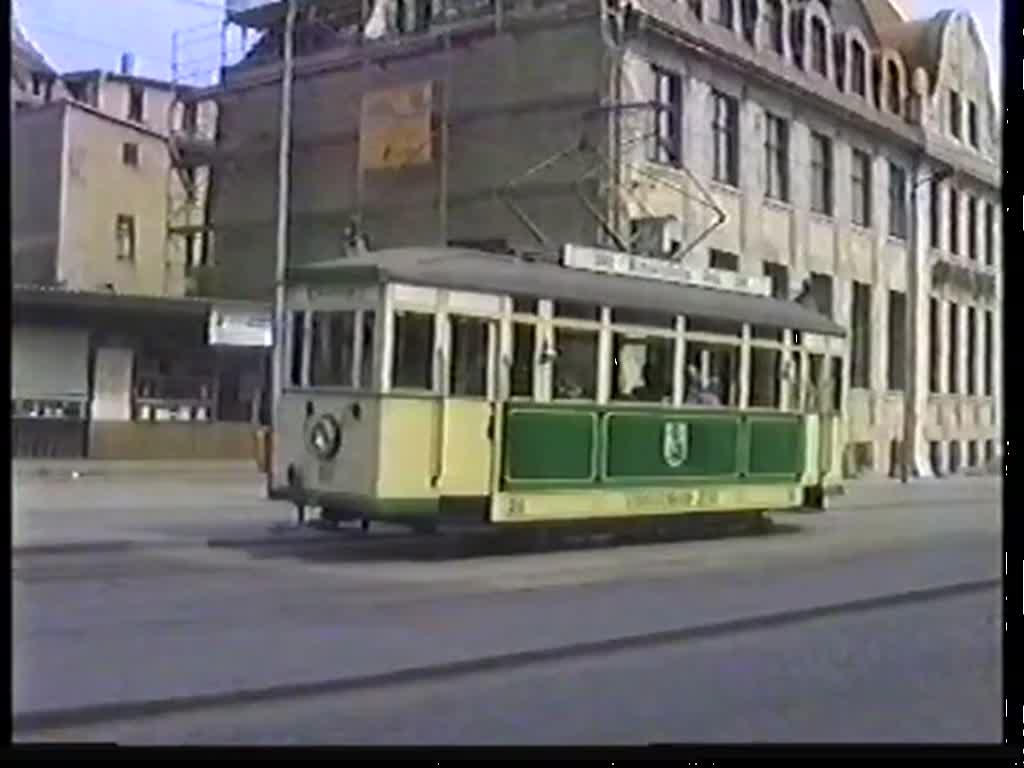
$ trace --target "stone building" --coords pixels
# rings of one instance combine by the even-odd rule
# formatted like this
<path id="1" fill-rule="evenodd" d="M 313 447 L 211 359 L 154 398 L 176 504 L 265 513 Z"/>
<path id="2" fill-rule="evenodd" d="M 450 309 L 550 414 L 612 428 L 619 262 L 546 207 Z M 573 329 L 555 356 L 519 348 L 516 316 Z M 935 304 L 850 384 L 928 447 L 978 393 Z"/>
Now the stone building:
<path id="1" fill-rule="evenodd" d="M 848 392 L 846 420 L 851 471 L 891 474 L 901 453 L 907 386 L 911 388 L 914 469 L 921 476 L 978 467 L 995 457 L 1001 428 L 1002 324 L 1001 131 L 986 52 L 974 19 L 958 10 L 914 20 L 889 0 L 639 0 L 626 4 L 590 0 L 299 2 L 292 131 L 289 257 L 294 264 L 343 254 L 346 230 L 355 220 L 374 247 L 451 241 L 569 242 L 656 253 L 693 264 L 771 277 L 778 295 L 806 294 L 850 331 L 848 357 L 812 361 Z M 261 37 L 244 61 L 226 70 L 221 84 L 194 97 L 215 101 L 219 109 L 218 144 L 199 161 L 214 168 L 209 222 L 216 232 L 218 284 L 248 298 L 267 298 L 272 286 L 284 2 L 229 1 L 227 20 L 259 29 Z"/>

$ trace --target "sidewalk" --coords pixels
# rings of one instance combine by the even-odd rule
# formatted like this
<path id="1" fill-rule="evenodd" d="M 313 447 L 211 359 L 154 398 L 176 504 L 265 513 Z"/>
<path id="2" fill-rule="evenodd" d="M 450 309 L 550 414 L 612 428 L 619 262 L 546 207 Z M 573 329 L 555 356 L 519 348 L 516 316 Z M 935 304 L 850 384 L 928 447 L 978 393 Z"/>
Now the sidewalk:
<path id="1" fill-rule="evenodd" d="M 261 478 L 255 461 L 200 461 L 178 460 L 171 461 L 141 460 L 137 461 L 127 460 L 112 461 L 81 459 L 17 459 L 12 462 L 14 477 L 19 480 L 36 478 L 48 481 L 100 478 L 182 478 L 196 476 L 206 479 L 219 478 L 235 480 L 242 478 Z"/>
<path id="2" fill-rule="evenodd" d="M 1000 502 L 1002 491 L 1002 478 L 997 475 L 982 476 L 963 476 L 939 478 L 915 479 L 906 485 L 895 479 L 882 478 L 847 480 L 844 485 L 845 494 L 829 498 L 828 509 L 838 511 L 858 509 L 885 508 L 895 506 L 950 504 L 976 502 Z"/>

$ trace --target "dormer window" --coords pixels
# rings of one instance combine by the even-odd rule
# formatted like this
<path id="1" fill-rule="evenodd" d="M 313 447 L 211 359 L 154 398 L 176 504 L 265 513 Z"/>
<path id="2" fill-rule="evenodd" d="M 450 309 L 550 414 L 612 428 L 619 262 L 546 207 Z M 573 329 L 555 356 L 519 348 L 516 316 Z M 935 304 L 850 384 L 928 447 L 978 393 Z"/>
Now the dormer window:
<path id="1" fill-rule="evenodd" d="M 834 57 L 834 69 L 836 86 L 841 91 L 846 91 L 846 51 L 841 39 L 834 41 L 833 45 Z"/>
<path id="2" fill-rule="evenodd" d="M 887 65 L 888 84 L 887 97 L 887 109 L 894 114 L 898 115 L 902 113 L 901 104 L 901 94 L 899 72 L 899 68 L 895 62 L 890 60 Z"/>
<path id="3" fill-rule="evenodd" d="M 950 90 L 949 110 L 950 132 L 954 138 L 959 140 L 961 137 L 961 125 L 962 121 L 960 95 L 955 91 Z"/>
<path id="4" fill-rule="evenodd" d="M 783 17 L 781 0 L 765 0 L 763 7 L 767 37 L 767 45 L 769 49 L 780 55 L 784 53 Z"/>
<path id="5" fill-rule="evenodd" d="M 741 0 L 742 22 L 742 29 L 745 40 L 751 45 L 755 45 L 758 15 L 758 11 L 757 0 Z"/>
<path id="6" fill-rule="evenodd" d="M 732 28 L 733 22 L 733 0 L 718 0 L 717 5 L 717 12 L 715 18 L 715 22 L 720 25 L 728 28 Z"/>
<path id="7" fill-rule="evenodd" d="M 866 53 L 863 45 L 858 42 L 853 42 L 851 48 L 851 78 L 850 82 L 852 92 L 866 98 Z"/>
<path id="8" fill-rule="evenodd" d="M 813 18 L 811 24 L 811 59 L 812 69 L 820 75 L 827 77 L 828 73 L 827 66 L 827 34 L 825 23 L 819 18 Z"/>
<path id="9" fill-rule="evenodd" d="M 971 146 L 976 149 L 979 148 L 978 113 L 977 106 L 974 101 L 968 101 L 968 139 Z"/>

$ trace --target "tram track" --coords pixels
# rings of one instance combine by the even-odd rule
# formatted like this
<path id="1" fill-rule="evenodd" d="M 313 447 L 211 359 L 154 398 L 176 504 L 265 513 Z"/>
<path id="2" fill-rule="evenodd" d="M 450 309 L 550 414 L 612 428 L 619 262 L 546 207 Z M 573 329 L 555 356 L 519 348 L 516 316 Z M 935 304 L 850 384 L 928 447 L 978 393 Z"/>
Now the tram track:
<path id="1" fill-rule="evenodd" d="M 786 627 L 812 621 L 950 599 L 1000 589 L 1001 579 L 993 578 L 960 582 L 784 611 L 749 616 L 712 623 L 506 653 L 404 668 L 378 673 L 187 696 L 117 702 L 16 713 L 12 719 L 15 736 L 24 739 L 56 730 L 125 722 L 219 710 L 239 706 L 281 703 L 330 695 L 343 695 L 436 682 L 452 681 L 483 674 L 521 669 L 558 662 L 574 661 L 663 646 Z"/>

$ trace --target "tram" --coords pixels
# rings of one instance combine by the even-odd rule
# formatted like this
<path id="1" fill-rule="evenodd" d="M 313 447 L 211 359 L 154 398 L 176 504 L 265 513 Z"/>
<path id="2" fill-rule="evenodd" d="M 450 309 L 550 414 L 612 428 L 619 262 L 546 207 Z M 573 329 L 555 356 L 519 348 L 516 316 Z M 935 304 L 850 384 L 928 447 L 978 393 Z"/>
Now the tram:
<path id="1" fill-rule="evenodd" d="M 394 521 L 424 532 L 450 525 L 512 526 L 635 522 L 714 512 L 753 513 L 816 507 L 841 486 L 843 387 L 846 346 L 842 327 L 799 303 L 772 298 L 770 280 L 715 270 L 693 270 L 671 261 L 569 245 L 550 253 L 454 247 L 416 247 L 360 252 L 340 260 L 290 267 L 286 282 L 283 378 L 269 468 L 271 497 L 319 509 L 324 520 Z"/>

